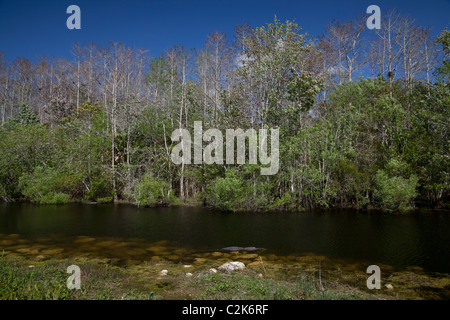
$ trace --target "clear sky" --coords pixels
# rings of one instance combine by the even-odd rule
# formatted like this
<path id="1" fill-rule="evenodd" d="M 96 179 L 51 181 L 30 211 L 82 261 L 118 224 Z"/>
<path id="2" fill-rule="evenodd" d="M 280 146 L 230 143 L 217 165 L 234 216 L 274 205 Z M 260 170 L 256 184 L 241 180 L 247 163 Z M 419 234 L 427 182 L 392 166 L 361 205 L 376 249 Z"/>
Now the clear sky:
<path id="1" fill-rule="evenodd" d="M 0 0 L 0 51 L 4 51 L 9 59 L 21 56 L 34 60 L 41 56 L 63 56 L 70 57 L 71 44 L 78 42 L 82 44 L 92 41 L 98 44 L 106 44 L 110 41 L 121 41 L 128 45 L 149 50 L 152 55 L 158 55 L 163 50 L 174 45 L 181 44 L 188 48 L 195 47 L 202 47 L 208 33 L 214 30 L 224 32 L 232 39 L 235 26 L 244 22 L 256 27 L 272 21 L 275 14 L 281 21 L 294 20 L 310 35 L 315 36 L 321 33 L 326 25 L 334 19 L 343 21 L 352 18 L 359 13 L 364 13 L 369 5 L 376 4 L 383 10 L 398 8 L 400 12 L 415 17 L 420 24 L 431 27 L 434 35 L 443 29 L 450 26 L 450 0 L 387 0 L 316 0 L 312 1 L 294 0 L 132 0 L 125 1 L 49 0 L 36 1 L 14 0 Z M 67 30 L 66 21 L 69 16 L 66 12 L 67 7 L 74 4 L 81 8 L 81 30 Z"/>

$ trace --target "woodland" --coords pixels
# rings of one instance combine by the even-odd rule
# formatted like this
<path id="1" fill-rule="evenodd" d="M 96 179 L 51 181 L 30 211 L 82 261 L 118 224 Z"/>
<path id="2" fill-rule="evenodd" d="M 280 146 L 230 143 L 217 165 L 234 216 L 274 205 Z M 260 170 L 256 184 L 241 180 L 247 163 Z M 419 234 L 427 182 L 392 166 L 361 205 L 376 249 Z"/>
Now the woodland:
<path id="1" fill-rule="evenodd" d="M 336 208 L 379 209 L 395 212 L 404 212 L 417 207 L 448 208 L 449 182 L 450 31 L 442 30 L 435 38 L 428 27 L 420 25 L 413 18 L 393 10 L 383 15 L 380 30 L 368 30 L 364 15 L 348 21 L 331 21 L 319 36 L 313 38 L 294 21 L 273 21 L 259 28 L 244 24 L 236 26 L 234 36 L 213 30 L 205 40 L 204 47 L 188 49 L 181 45 L 170 47 L 158 56 L 152 56 L 148 49 L 131 47 L 122 42 L 74 44 L 70 57 L 42 57 L 35 61 L 22 57 L 10 61 L 0 52 L 0 198 L 4 201 L 30 201 L 40 204 L 57 204 L 73 202 L 127 202 L 142 206 L 198 204 L 230 211 L 307 210 L 317 208 Z M 201 121 L 204 129 L 250 129 L 277 128 L 279 132 L 279 171 L 273 175 L 261 175 L 261 164 L 174 164 L 170 153 L 176 144 L 170 138 L 175 129 L 193 130 L 195 121 Z"/>

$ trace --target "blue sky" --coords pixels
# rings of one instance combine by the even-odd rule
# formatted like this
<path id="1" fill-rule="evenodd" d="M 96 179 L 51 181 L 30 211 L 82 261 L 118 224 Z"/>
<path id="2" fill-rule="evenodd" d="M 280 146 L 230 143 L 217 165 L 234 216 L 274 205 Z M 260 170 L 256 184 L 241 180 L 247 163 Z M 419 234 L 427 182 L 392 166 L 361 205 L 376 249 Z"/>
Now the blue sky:
<path id="1" fill-rule="evenodd" d="M 92 41 L 98 44 L 105 44 L 109 41 L 121 41 L 131 46 L 148 49 L 152 55 L 158 55 L 163 50 L 173 45 L 182 44 L 187 48 L 202 47 L 208 33 L 215 30 L 225 32 L 231 40 L 236 25 L 246 22 L 253 26 L 260 26 L 272 21 L 275 14 L 281 21 L 294 20 L 310 35 L 315 36 L 321 33 L 326 25 L 334 19 L 343 21 L 352 18 L 359 13 L 364 13 L 369 5 L 376 4 L 381 8 L 381 12 L 396 7 L 403 13 L 416 18 L 419 23 L 431 27 L 434 35 L 443 29 L 450 26 L 450 0 L 434 0 L 422 1 L 393 0 L 389 1 L 373 0 L 316 0 L 312 1 L 294 0 L 184 0 L 151 0 L 105 1 L 67 0 L 51 1 L 0 0 L 0 51 L 4 51 L 9 60 L 21 56 L 34 60 L 41 56 L 61 56 L 70 57 L 70 49 L 72 44 L 77 42 L 84 43 Z M 81 30 L 67 30 L 66 21 L 69 16 L 66 12 L 67 7 L 72 4 L 78 5 L 81 10 Z"/>

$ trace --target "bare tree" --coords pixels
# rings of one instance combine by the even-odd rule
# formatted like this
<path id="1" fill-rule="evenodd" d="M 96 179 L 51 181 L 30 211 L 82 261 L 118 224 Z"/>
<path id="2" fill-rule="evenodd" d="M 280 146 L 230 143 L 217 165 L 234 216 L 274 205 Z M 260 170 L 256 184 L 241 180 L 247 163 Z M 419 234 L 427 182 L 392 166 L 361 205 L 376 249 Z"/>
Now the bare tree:
<path id="1" fill-rule="evenodd" d="M 195 59 L 196 75 L 199 82 L 200 89 L 201 95 L 201 99 L 203 114 L 203 124 L 207 124 L 208 114 L 212 100 L 210 94 L 212 87 L 209 74 L 210 72 L 210 57 L 208 52 L 206 49 L 202 49 L 196 53 Z"/>
<path id="2" fill-rule="evenodd" d="M 230 67 L 232 54 L 231 47 L 225 34 L 220 32 L 214 31 L 209 34 L 205 42 L 205 44 L 207 55 L 210 59 L 209 67 L 210 67 L 212 80 L 213 110 L 213 119 L 215 119 L 217 115 L 217 111 L 221 108 L 220 97 L 220 93 L 225 87 L 226 76 Z"/>
<path id="3" fill-rule="evenodd" d="M 118 159 L 116 153 L 115 138 L 117 134 L 117 116 L 118 102 L 120 94 L 120 89 L 124 80 L 124 75 L 125 49 L 121 43 L 115 43 L 110 40 L 110 46 L 101 50 L 100 55 L 104 70 L 103 88 L 102 88 L 104 99 L 105 108 L 110 119 L 111 141 L 111 166 L 112 182 L 114 197 L 114 201 L 117 201 L 116 174 L 116 168 L 115 163 Z"/>
<path id="4" fill-rule="evenodd" d="M 313 52 L 317 57 L 317 62 L 320 66 L 319 76 L 324 80 L 325 88 L 323 91 L 323 101 L 325 101 L 328 93 L 332 88 L 335 82 L 334 77 L 336 73 L 336 67 L 338 59 L 338 54 L 334 48 L 334 46 L 332 38 L 324 34 L 319 36 L 318 41 L 313 48 Z"/>
<path id="5" fill-rule="evenodd" d="M 318 47 L 321 53 L 328 55 L 321 60 L 327 69 L 326 74 L 334 73 L 337 75 L 339 85 L 346 81 L 352 81 L 354 73 L 362 67 L 365 63 L 364 54 L 366 49 L 365 42 L 363 38 L 364 33 L 367 29 L 365 23 L 364 17 L 360 15 L 351 20 L 343 22 L 338 21 L 334 21 L 326 27 L 326 32 L 319 37 Z"/>
<path id="6" fill-rule="evenodd" d="M 401 50 L 398 43 L 397 38 L 399 32 L 401 20 L 401 16 L 396 10 L 392 10 L 382 15 L 382 20 L 381 22 L 382 28 L 376 31 L 377 36 L 371 47 L 371 63 L 374 63 L 378 65 L 378 73 L 382 75 L 388 79 L 390 85 L 390 89 L 392 89 L 392 83 L 398 75 L 397 72 L 397 67 L 401 60 Z"/>
<path id="7" fill-rule="evenodd" d="M 11 82 L 10 68 L 8 62 L 4 53 L 0 51 L 0 99 L 1 117 L 1 121 L 3 124 L 6 120 L 7 115 L 8 107 L 11 108 L 11 93 L 12 89 L 10 84 Z"/>
<path id="8" fill-rule="evenodd" d="M 185 122 L 184 127 L 188 127 L 188 120 L 187 97 L 187 78 L 190 73 L 190 61 L 192 57 L 192 51 L 185 50 L 184 46 L 174 46 L 173 51 L 177 64 L 177 68 L 181 78 L 181 91 L 179 103 L 179 117 L 178 124 L 180 129 L 184 128 L 183 127 L 183 119 Z M 180 197 L 183 201 L 185 198 L 184 174 L 185 166 L 184 161 L 181 166 L 180 175 Z M 182 144 L 184 141 L 182 139 Z"/>
<path id="9" fill-rule="evenodd" d="M 401 19 L 397 42 L 398 41 L 402 56 L 404 80 L 409 84 L 411 90 L 411 81 L 417 77 L 422 73 L 426 72 L 427 67 L 428 53 L 427 42 L 429 42 L 429 29 L 419 26 L 414 19 L 408 17 L 404 17 Z"/>

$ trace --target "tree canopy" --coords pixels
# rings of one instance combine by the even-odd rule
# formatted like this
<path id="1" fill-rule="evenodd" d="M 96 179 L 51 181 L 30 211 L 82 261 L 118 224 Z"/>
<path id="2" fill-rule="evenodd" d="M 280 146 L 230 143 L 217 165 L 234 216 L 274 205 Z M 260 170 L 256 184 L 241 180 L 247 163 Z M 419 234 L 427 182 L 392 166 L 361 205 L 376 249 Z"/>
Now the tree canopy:
<path id="1" fill-rule="evenodd" d="M 382 16 L 388 28 L 377 31 L 368 30 L 362 17 L 342 22 L 332 21 L 318 39 L 312 39 L 293 21 L 281 22 L 276 18 L 265 26 L 254 28 L 245 24 L 238 26 L 232 42 L 223 32 L 210 32 L 203 48 L 195 49 L 173 46 L 157 57 L 149 57 L 146 50 L 133 48 L 121 43 L 74 45 L 73 59 L 44 58 L 35 63 L 23 57 L 10 62 L 0 55 L 0 198 L 9 201 L 26 199 L 39 203 L 65 203 L 71 201 L 94 201 L 107 202 L 121 199 L 141 205 L 161 205 L 186 202 L 200 202 L 225 210 L 296 210 L 335 207 L 376 208 L 402 212 L 416 205 L 448 207 L 449 187 L 449 149 L 448 142 L 450 91 L 450 32 L 444 29 L 436 39 L 431 39 L 428 29 L 395 11 Z M 171 134 L 176 128 L 193 131 L 194 121 L 202 121 L 204 129 L 247 129 L 278 128 L 280 132 L 280 170 L 275 176 L 261 176 L 259 164 L 222 165 L 212 164 L 175 165 L 171 160 Z"/>

